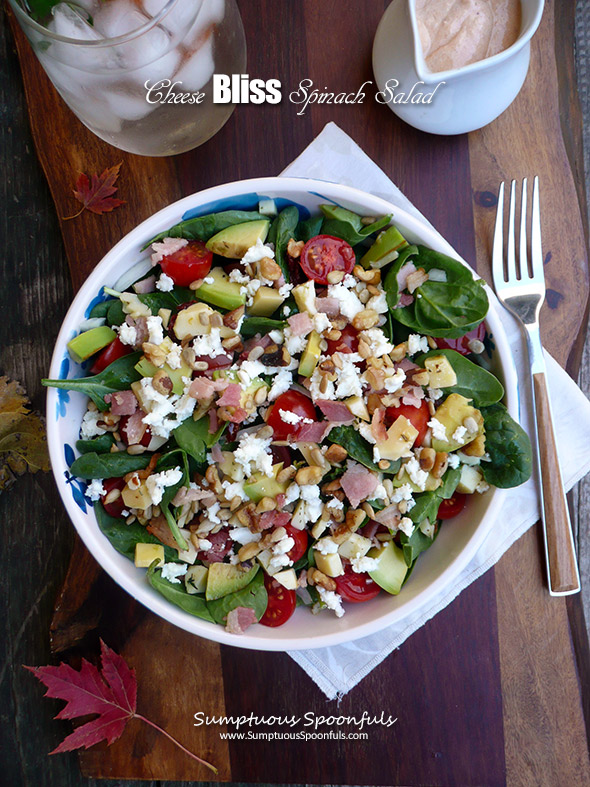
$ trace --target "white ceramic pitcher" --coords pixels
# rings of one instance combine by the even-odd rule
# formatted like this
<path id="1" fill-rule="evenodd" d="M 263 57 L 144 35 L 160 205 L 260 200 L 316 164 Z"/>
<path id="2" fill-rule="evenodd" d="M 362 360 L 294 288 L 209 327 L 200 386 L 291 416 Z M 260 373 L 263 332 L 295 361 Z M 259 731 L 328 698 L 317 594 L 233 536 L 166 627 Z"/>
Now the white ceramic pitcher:
<path id="1" fill-rule="evenodd" d="M 540 22 L 545 0 L 521 0 L 522 10 L 521 33 L 513 45 L 496 55 L 457 69 L 433 73 L 426 67 L 416 17 L 416 0 L 393 0 L 381 20 L 375 38 L 373 52 L 373 67 L 377 84 L 381 92 L 381 103 L 387 103 L 391 110 L 410 125 L 427 132 L 446 135 L 469 132 L 488 124 L 504 111 L 516 97 L 521 88 L 527 73 L 530 57 L 530 41 Z"/>

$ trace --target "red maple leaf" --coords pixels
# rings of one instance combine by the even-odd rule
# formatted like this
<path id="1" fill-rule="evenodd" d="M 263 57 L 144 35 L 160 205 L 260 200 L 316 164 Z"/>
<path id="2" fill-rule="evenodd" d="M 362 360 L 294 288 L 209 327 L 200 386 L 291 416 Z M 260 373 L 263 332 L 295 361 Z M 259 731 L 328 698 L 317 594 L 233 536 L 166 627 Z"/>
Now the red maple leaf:
<path id="1" fill-rule="evenodd" d="M 48 689 L 45 696 L 64 700 L 68 703 L 54 718 L 73 719 L 84 716 L 97 715 L 92 719 L 77 727 L 51 754 L 91 747 L 105 739 L 109 745 L 121 736 L 128 721 L 133 718 L 140 719 L 166 736 L 187 754 L 217 773 L 217 768 L 190 752 L 163 729 L 143 716 L 136 713 L 137 682 L 134 670 L 129 667 L 123 658 L 112 650 L 101 640 L 101 669 L 83 659 L 79 672 L 63 662 L 59 666 L 27 667 Z"/>
<path id="2" fill-rule="evenodd" d="M 90 178 L 85 173 L 81 173 L 76 182 L 76 188 L 73 192 L 75 198 L 84 205 L 78 213 L 63 220 L 76 218 L 86 209 L 96 214 L 100 215 L 124 204 L 126 202 L 112 196 L 117 190 L 116 184 L 122 162 L 120 163 L 103 171 L 101 175 L 93 174 Z"/>

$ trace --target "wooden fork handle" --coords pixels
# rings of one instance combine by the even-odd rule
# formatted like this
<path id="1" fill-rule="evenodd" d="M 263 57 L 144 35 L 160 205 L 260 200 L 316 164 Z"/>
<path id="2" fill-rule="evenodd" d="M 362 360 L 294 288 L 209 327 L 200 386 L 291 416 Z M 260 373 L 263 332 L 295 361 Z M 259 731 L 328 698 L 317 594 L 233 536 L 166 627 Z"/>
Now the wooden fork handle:
<path id="1" fill-rule="evenodd" d="M 539 458 L 543 492 L 543 507 L 550 590 L 555 593 L 571 593 L 581 589 L 567 501 L 559 467 L 557 451 L 545 374 L 541 372 L 533 375 L 539 450 Z"/>

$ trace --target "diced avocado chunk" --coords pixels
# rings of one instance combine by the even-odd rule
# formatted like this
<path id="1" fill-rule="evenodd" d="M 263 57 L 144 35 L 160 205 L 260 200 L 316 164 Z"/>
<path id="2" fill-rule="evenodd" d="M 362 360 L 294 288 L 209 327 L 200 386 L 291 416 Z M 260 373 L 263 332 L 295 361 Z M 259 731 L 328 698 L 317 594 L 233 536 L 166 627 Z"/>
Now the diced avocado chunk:
<path id="1" fill-rule="evenodd" d="M 205 282 L 195 291 L 195 297 L 206 302 L 225 309 L 232 310 L 237 308 L 245 303 L 246 295 L 241 293 L 241 288 L 238 283 L 230 281 L 228 276 L 222 268 L 216 267 L 210 271 L 206 278 L 212 278 L 215 280 L 209 283 Z"/>
<path id="2" fill-rule="evenodd" d="M 378 443 L 378 448 L 381 458 L 395 461 L 400 458 L 409 456 L 413 445 L 418 435 L 418 431 L 405 416 L 400 415 L 387 431 L 387 438 L 385 441 Z"/>
<path id="3" fill-rule="evenodd" d="M 256 245 L 258 240 L 265 241 L 270 227 L 270 222 L 267 218 L 254 221 L 233 225 L 222 230 L 210 238 L 207 242 L 207 248 L 214 253 L 227 258 L 241 259 L 251 247 Z"/>
<path id="4" fill-rule="evenodd" d="M 436 452 L 450 452 L 462 447 L 472 441 L 484 431 L 483 418 L 480 411 L 471 405 L 470 400 L 459 394 L 451 393 L 437 409 L 434 417 L 445 427 L 446 441 L 432 437 L 432 446 Z M 459 428 L 464 427 L 467 419 L 475 423 L 477 429 L 472 431 L 466 430 L 461 440 L 453 438 Z"/>
<path id="5" fill-rule="evenodd" d="M 219 562 L 210 564 L 207 576 L 207 581 L 205 595 L 207 601 L 215 600 L 234 592 L 241 590 L 249 584 L 258 570 L 258 565 L 254 565 L 251 569 L 244 571 L 240 566 Z"/>
<path id="6" fill-rule="evenodd" d="M 248 309 L 249 315 L 264 317 L 268 317 L 272 315 L 285 299 L 280 294 L 278 289 L 266 286 L 261 286 L 254 295 L 252 304 Z"/>
<path id="7" fill-rule="evenodd" d="M 402 551 L 393 541 L 388 541 L 384 547 L 371 549 L 368 553 L 368 556 L 380 560 L 377 568 L 368 572 L 371 578 L 382 588 L 390 594 L 397 595 L 400 591 L 408 570 Z"/>
<path id="8" fill-rule="evenodd" d="M 184 390 L 184 384 L 182 378 L 186 377 L 190 378 L 192 374 L 191 368 L 182 360 L 180 369 L 172 369 L 166 364 L 161 367 L 162 371 L 166 373 L 170 378 L 173 384 L 172 393 L 177 394 L 182 394 Z M 139 374 L 143 377 L 153 377 L 159 369 L 143 356 L 134 367 Z"/>
<path id="9" fill-rule="evenodd" d="M 299 364 L 299 374 L 304 377 L 308 377 L 312 376 L 321 355 L 321 350 L 320 346 L 321 340 L 321 336 L 315 330 L 311 332 L 308 340 L 307 345 L 301 356 Z"/>
<path id="10" fill-rule="evenodd" d="M 246 388 L 241 391 L 240 407 L 244 409 L 249 413 L 256 411 L 256 405 L 254 399 L 255 395 L 260 388 L 269 388 L 269 385 L 265 381 L 260 378 L 254 378 Z"/>
<path id="11" fill-rule="evenodd" d="M 381 268 L 398 257 L 400 250 L 409 245 L 395 226 L 392 226 L 380 233 L 374 243 L 361 259 L 361 264 L 365 267 Z"/>
<path id="12" fill-rule="evenodd" d="M 72 339 L 67 346 L 71 357 L 76 363 L 80 363 L 108 345 L 116 338 L 117 333 L 107 326 L 100 326 L 82 333 Z"/>
<path id="13" fill-rule="evenodd" d="M 244 492 L 253 502 L 257 503 L 264 497 L 274 498 L 279 494 L 284 494 L 290 481 L 279 483 L 275 478 L 283 468 L 283 463 L 273 465 L 273 476 L 268 476 L 260 472 L 252 475 L 248 481 L 244 483 Z"/>

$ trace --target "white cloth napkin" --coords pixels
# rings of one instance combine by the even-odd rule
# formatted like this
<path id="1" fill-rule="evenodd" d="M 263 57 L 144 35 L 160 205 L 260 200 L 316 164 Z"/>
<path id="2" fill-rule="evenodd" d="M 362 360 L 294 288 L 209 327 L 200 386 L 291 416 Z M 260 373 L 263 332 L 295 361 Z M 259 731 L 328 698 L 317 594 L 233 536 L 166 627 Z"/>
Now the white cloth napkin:
<path id="1" fill-rule="evenodd" d="M 498 561 L 502 555 L 539 517 L 539 505 L 535 482 L 531 481 L 509 492 L 493 531 L 467 567 L 437 598 L 429 600 L 413 615 L 383 631 L 346 644 L 323 649 L 289 652 L 290 656 L 307 672 L 329 699 L 343 696 L 414 632 L 453 600 L 457 595 Z M 377 165 L 335 123 L 329 123 L 320 134 L 282 174 L 286 176 L 310 177 L 357 187 L 387 200 L 420 218 L 425 219 Z M 564 483 L 569 491 L 590 469 L 590 403 L 575 383 L 551 356 L 546 353 L 547 373 L 560 461 Z M 525 347 L 517 322 L 505 311 L 504 325 L 512 348 L 519 377 L 521 423 L 528 432 L 532 433 L 525 397 L 529 389 Z"/>

